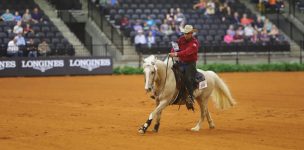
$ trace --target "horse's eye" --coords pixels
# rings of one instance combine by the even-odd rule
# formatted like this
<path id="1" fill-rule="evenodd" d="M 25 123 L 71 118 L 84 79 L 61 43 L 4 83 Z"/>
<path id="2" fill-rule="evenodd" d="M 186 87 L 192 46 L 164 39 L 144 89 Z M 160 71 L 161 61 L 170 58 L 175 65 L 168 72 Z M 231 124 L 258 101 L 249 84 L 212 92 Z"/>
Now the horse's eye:
<path id="1" fill-rule="evenodd" d="M 152 71 L 151 74 L 154 74 L 154 71 Z"/>

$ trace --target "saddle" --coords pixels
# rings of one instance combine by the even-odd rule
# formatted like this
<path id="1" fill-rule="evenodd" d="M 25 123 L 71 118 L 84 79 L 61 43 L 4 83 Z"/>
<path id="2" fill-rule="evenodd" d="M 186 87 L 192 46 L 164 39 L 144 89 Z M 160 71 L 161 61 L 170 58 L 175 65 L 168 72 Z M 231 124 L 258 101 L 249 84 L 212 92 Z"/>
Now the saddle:
<path id="1" fill-rule="evenodd" d="M 186 86 L 184 82 L 183 82 L 185 77 L 184 76 L 184 75 L 180 69 L 179 64 L 175 63 L 172 68 L 173 71 L 175 76 L 176 82 L 176 87 L 178 91 L 178 93 L 176 97 L 171 103 L 171 105 L 181 105 L 186 104 L 187 101 L 185 100 L 188 98 L 189 94 L 187 90 L 186 91 Z M 205 76 L 201 73 L 200 72 L 196 72 L 195 78 L 195 82 L 193 86 L 194 88 L 194 90 L 198 88 L 200 82 L 205 80 Z"/>

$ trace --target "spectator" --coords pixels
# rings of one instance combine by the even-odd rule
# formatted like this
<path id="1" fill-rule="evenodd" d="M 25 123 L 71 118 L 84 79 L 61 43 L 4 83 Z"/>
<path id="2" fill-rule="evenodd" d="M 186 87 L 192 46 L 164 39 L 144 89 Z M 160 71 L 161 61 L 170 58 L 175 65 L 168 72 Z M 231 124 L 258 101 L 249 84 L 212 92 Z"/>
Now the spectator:
<path id="1" fill-rule="evenodd" d="M 149 48 L 151 48 L 154 43 L 155 45 L 155 36 L 153 36 L 152 32 L 149 32 L 147 38 L 147 43 Z"/>
<path id="2" fill-rule="evenodd" d="M 29 23 L 27 23 L 25 28 L 23 30 L 24 35 L 26 35 L 31 32 L 34 33 L 34 31 L 31 27 Z"/>
<path id="3" fill-rule="evenodd" d="M 124 28 L 129 25 L 129 18 L 125 16 L 123 16 L 120 21 L 120 25 L 123 29 Z"/>
<path id="4" fill-rule="evenodd" d="M 152 26 L 155 25 L 155 21 L 149 14 L 147 17 L 147 20 L 145 21 L 150 28 Z"/>
<path id="5" fill-rule="evenodd" d="M 143 29 L 144 33 L 148 33 L 148 32 L 150 29 L 150 27 L 149 27 L 147 22 L 144 22 L 143 27 Z"/>
<path id="6" fill-rule="evenodd" d="M 229 7 L 227 2 L 226 2 L 222 5 L 221 5 L 219 9 L 221 13 L 225 16 L 230 16 L 231 14 L 231 8 Z"/>
<path id="7" fill-rule="evenodd" d="M 17 37 L 15 37 L 15 38 L 10 41 L 9 41 L 7 49 L 7 54 L 9 57 L 13 57 L 22 56 L 23 52 L 18 50 L 20 49 L 19 48 L 17 44 Z"/>
<path id="8" fill-rule="evenodd" d="M 142 24 L 141 26 L 139 19 L 138 21 L 137 19 L 137 21 L 133 27 L 134 31 L 138 32 L 137 33 L 142 30 L 143 30 Z"/>
<path id="9" fill-rule="evenodd" d="M 22 33 L 18 33 L 17 37 L 16 35 L 17 40 L 16 44 L 20 47 L 21 46 L 25 46 L 26 44 L 25 39 L 22 35 Z"/>
<path id="10" fill-rule="evenodd" d="M 11 14 L 9 9 L 6 9 L 6 11 L 3 15 L 2 13 L 1 19 L 2 17 L 2 20 L 6 22 L 7 21 L 14 21 L 15 19 L 15 17 L 12 13 Z"/>
<path id="11" fill-rule="evenodd" d="M 272 40 L 277 40 L 277 37 L 279 37 L 279 32 L 278 28 L 274 25 L 273 25 L 270 32 L 268 34 Z"/>
<path id="12" fill-rule="evenodd" d="M 254 35 L 254 31 L 255 31 L 251 24 L 247 24 L 249 25 L 245 26 L 244 30 L 244 34 L 246 39 L 252 39 L 250 38 Z"/>
<path id="13" fill-rule="evenodd" d="M 15 25 L 13 29 L 13 33 L 17 34 L 22 33 L 23 33 L 23 27 L 20 25 L 22 25 L 21 21 L 18 21 L 16 25 Z"/>
<path id="14" fill-rule="evenodd" d="M 139 31 L 135 37 L 134 44 L 135 42 L 136 50 L 139 54 L 142 50 L 141 48 L 143 47 L 141 46 L 147 44 L 147 41 L 145 35 L 144 35 L 142 30 L 139 30 Z"/>
<path id="15" fill-rule="evenodd" d="M 252 43 L 256 43 L 259 42 L 259 35 L 258 34 L 259 32 L 255 30 L 253 34 L 253 36 L 251 36 L 250 40 Z"/>
<path id="16" fill-rule="evenodd" d="M 263 23 L 262 18 L 263 17 L 259 16 L 258 15 L 257 20 L 258 21 L 254 22 L 254 26 L 255 30 L 259 31 L 260 33 L 262 31 L 264 26 L 264 21 Z"/>
<path id="17" fill-rule="evenodd" d="M 198 9 L 201 13 L 205 13 L 206 7 L 206 0 L 200 0 L 200 2 L 199 2 L 194 5 L 193 4 L 193 9 Z"/>
<path id="18" fill-rule="evenodd" d="M 267 33 L 271 31 L 273 25 L 272 24 L 269 20 L 269 19 L 266 18 L 264 22 L 264 29 L 266 29 Z"/>
<path id="19" fill-rule="evenodd" d="M 38 45 L 38 52 L 40 56 L 45 56 L 43 57 L 48 56 L 46 55 L 50 52 L 50 48 L 48 44 L 45 39 L 42 39 L 41 43 Z"/>
<path id="20" fill-rule="evenodd" d="M 231 23 L 235 25 L 239 25 L 240 24 L 240 20 L 239 13 L 238 12 L 234 12 L 233 17 L 231 19 Z"/>
<path id="21" fill-rule="evenodd" d="M 182 24 L 183 27 L 186 21 L 186 19 L 184 15 L 181 11 L 180 8 L 178 8 L 176 9 L 177 15 L 176 13 L 176 18 L 175 22 L 179 25 Z"/>
<path id="22" fill-rule="evenodd" d="M 151 32 L 153 36 L 158 36 L 162 35 L 160 31 L 159 32 L 159 28 L 155 25 L 151 27 L 150 32 Z"/>
<path id="23" fill-rule="evenodd" d="M 234 36 L 234 42 L 236 43 L 240 43 L 244 41 L 244 31 L 242 26 L 239 26 L 237 30 L 236 29 L 236 34 Z"/>
<path id="24" fill-rule="evenodd" d="M 173 32 L 166 19 L 164 19 L 163 24 L 161 24 L 160 28 L 160 32 L 164 34 L 166 36 L 171 35 Z"/>
<path id="25" fill-rule="evenodd" d="M 244 13 L 242 19 L 241 17 L 241 21 L 240 21 L 243 26 L 246 26 L 252 23 L 253 21 L 253 19 L 249 18 L 248 18 L 246 13 Z"/>
<path id="26" fill-rule="evenodd" d="M 268 41 L 269 43 L 270 39 L 267 33 L 267 30 L 264 28 L 259 37 L 259 38 L 263 45 L 266 45 L 267 43 Z"/>
<path id="27" fill-rule="evenodd" d="M 205 14 L 206 16 L 210 16 L 215 14 L 215 3 L 211 0 L 209 0 L 206 6 L 206 10 Z"/>
<path id="28" fill-rule="evenodd" d="M 22 18 L 17 10 L 16 12 L 15 10 L 15 17 L 14 15 L 15 19 L 16 23 L 17 22 L 22 20 Z"/>
<path id="29" fill-rule="evenodd" d="M 38 8 L 34 8 L 32 15 L 31 13 L 32 20 L 34 23 L 43 22 L 42 14 L 39 12 Z"/>
<path id="30" fill-rule="evenodd" d="M 30 13 L 29 9 L 26 9 L 24 15 L 23 13 L 22 21 L 26 23 L 29 23 L 32 19 L 32 17 Z"/>
<path id="31" fill-rule="evenodd" d="M 37 57 L 37 48 L 35 44 L 34 45 L 34 41 L 32 38 L 28 40 L 26 44 L 26 48 L 28 53 L 28 57 Z"/>
<path id="32" fill-rule="evenodd" d="M 235 34 L 234 26 L 232 25 L 231 24 L 227 30 L 227 34 L 234 36 Z"/>
<path id="33" fill-rule="evenodd" d="M 234 35 L 232 35 L 230 31 L 230 34 L 227 29 L 227 33 L 224 37 L 224 42 L 228 44 L 232 43 L 233 41 L 234 43 Z"/>

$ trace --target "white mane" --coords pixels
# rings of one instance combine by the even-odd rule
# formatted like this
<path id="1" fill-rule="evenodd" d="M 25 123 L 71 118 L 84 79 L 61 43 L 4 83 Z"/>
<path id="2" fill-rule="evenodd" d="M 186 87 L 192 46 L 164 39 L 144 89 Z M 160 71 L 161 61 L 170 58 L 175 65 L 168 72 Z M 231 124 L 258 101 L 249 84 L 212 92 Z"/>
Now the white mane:
<path id="1" fill-rule="evenodd" d="M 150 56 L 144 59 L 143 62 L 144 60 L 144 65 L 151 64 L 149 65 L 154 64 L 155 64 L 155 63 L 157 59 L 154 55 L 150 55 Z"/>

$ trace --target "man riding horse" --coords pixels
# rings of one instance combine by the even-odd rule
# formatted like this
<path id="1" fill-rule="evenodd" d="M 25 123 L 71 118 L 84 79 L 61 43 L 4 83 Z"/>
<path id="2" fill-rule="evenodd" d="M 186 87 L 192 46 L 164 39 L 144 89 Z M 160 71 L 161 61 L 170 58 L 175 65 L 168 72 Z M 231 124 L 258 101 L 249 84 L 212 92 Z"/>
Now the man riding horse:
<path id="1" fill-rule="evenodd" d="M 169 54 L 170 57 L 178 57 L 179 59 L 178 61 L 179 67 L 181 71 L 184 76 L 184 82 L 189 95 L 187 100 L 186 101 L 187 108 L 190 109 L 194 110 L 193 104 L 194 102 L 194 98 L 193 94 L 195 81 L 196 69 L 196 62 L 198 58 L 198 54 L 199 44 L 198 40 L 193 36 L 193 33 L 198 31 L 194 29 L 192 25 L 186 25 L 185 27 L 181 29 L 181 31 L 184 35 L 179 38 L 176 45 L 176 43 L 171 44 L 174 46 Z"/>

